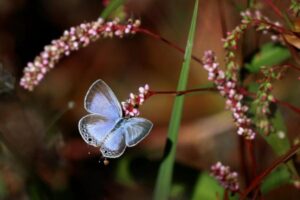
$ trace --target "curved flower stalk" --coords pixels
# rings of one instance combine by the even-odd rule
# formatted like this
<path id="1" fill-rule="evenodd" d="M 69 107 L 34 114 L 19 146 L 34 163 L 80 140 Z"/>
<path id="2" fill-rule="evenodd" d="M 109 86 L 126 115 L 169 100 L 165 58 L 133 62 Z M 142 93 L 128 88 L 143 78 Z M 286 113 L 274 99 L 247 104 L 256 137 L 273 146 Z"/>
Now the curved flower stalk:
<path id="1" fill-rule="evenodd" d="M 121 38 L 126 35 L 135 34 L 135 28 L 140 27 L 140 20 L 135 20 L 129 19 L 125 24 L 121 24 L 118 19 L 111 21 L 106 22 L 101 18 L 97 19 L 99 20 L 93 22 L 83 23 L 76 27 L 72 27 L 68 30 L 66 30 L 60 38 L 52 41 L 50 45 L 45 46 L 43 51 L 37 56 L 35 58 L 33 62 L 29 62 L 24 69 L 24 74 L 20 81 L 20 85 L 27 90 L 32 91 L 40 82 L 44 78 L 45 74 L 53 68 L 58 63 L 60 59 L 66 56 L 70 55 L 71 52 L 76 51 L 86 46 L 100 38 L 115 37 Z"/>
<path id="2" fill-rule="evenodd" d="M 252 103 L 255 109 L 254 111 L 255 113 L 254 121 L 256 125 L 256 127 L 261 130 L 260 131 L 266 135 L 267 135 L 275 130 L 269 118 L 272 114 L 272 112 L 270 108 L 272 102 L 275 102 L 275 98 L 272 94 L 273 86 L 271 81 L 278 80 L 282 77 L 283 72 L 286 70 L 287 66 L 280 66 L 277 70 L 274 66 L 273 68 L 269 67 L 262 67 L 262 71 L 265 77 L 259 82 L 261 82 L 255 99 Z"/>
<path id="3" fill-rule="evenodd" d="M 240 24 L 232 31 L 227 33 L 227 37 L 222 41 L 224 42 L 223 46 L 226 51 L 225 59 L 226 65 L 226 71 L 225 76 L 237 82 L 240 65 L 236 61 L 236 51 L 238 48 L 238 43 L 245 31 L 251 27 L 255 27 L 257 31 L 261 31 L 265 34 L 270 33 L 271 35 L 270 37 L 272 41 L 278 41 L 282 42 L 280 34 L 286 31 L 279 22 L 274 22 L 270 21 L 267 17 L 263 16 L 259 11 L 251 12 L 248 10 L 241 12 L 242 19 Z"/>
<path id="4" fill-rule="evenodd" d="M 244 105 L 242 101 L 243 99 L 243 94 L 240 93 L 237 86 L 237 81 L 226 77 L 224 71 L 219 68 L 219 63 L 216 62 L 216 57 L 213 51 L 205 51 L 204 55 L 202 60 L 204 68 L 208 71 L 208 80 L 213 81 L 220 93 L 226 100 L 226 108 L 231 110 L 235 123 L 238 129 L 237 132 L 238 134 L 243 136 L 245 139 L 250 140 L 254 139 L 256 133 L 253 128 L 253 124 L 251 119 L 247 117 L 248 106 Z"/>

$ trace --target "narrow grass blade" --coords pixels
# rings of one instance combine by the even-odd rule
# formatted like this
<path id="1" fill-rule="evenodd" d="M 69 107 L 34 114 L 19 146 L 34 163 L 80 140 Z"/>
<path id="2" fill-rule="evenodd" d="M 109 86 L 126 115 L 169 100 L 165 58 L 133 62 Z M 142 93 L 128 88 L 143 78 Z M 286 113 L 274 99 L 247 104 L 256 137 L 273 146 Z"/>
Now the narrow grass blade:
<path id="1" fill-rule="evenodd" d="M 163 200 L 168 199 L 168 195 L 169 195 L 172 178 L 173 169 L 175 157 L 178 134 L 182 113 L 184 100 L 184 96 L 176 96 L 175 100 L 169 126 L 167 140 L 163 159 L 159 169 L 158 175 L 155 187 L 154 196 L 154 200 Z M 195 32 L 196 28 L 196 24 L 198 9 L 198 0 L 196 0 L 190 29 L 187 43 L 182 68 L 179 79 L 177 90 L 185 90 L 187 84 L 189 71 L 189 67 L 191 59 L 192 50 Z"/>
<path id="2" fill-rule="evenodd" d="M 109 15 L 117 9 L 123 4 L 124 0 L 112 0 L 109 4 L 103 11 L 100 16 L 105 19 L 105 18 L 109 17 Z"/>

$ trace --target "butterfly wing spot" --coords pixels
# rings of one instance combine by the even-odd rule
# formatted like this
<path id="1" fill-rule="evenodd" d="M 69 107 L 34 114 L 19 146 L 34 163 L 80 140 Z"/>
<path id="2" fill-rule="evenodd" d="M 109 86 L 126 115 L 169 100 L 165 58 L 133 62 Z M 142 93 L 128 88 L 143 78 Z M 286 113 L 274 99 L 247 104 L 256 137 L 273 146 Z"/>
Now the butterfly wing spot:
<path id="1" fill-rule="evenodd" d="M 120 129 L 119 131 L 110 133 L 110 134 L 102 144 L 100 148 L 101 154 L 102 152 L 103 157 L 108 158 L 116 158 L 121 156 L 124 152 L 126 147 L 125 140 L 125 136 L 124 136 L 122 131 Z"/>
<path id="2" fill-rule="evenodd" d="M 109 120 L 103 117 L 96 114 L 90 114 L 83 117 L 82 117 L 78 124 L 79 131 L 84 141 L 90 145 L 97 147 L 100 146 L 104 139 L 111 131 L 117 122 L 113 120 Z"/>
<path id="3" fill-rule="evenodd" d="M 92 145 L 97 146 L 97 144 L 96 140 L 95 140 L 91 137 L 90 136 L 90 135 L 87 128 L 86 129 L 87 124 L 83 123 L 80 123 L 80 131 L 82 135 L 83 138 L 87 138 L 88 143 Z"/>

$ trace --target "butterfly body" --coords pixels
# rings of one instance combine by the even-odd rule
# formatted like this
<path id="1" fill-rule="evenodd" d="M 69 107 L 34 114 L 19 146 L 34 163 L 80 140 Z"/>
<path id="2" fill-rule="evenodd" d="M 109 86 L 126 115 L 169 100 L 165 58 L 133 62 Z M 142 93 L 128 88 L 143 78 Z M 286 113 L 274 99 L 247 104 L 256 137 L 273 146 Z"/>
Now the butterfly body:
<path id="1" fill-rule="evenodd" d="M 78 124 L 79 131 L 85 142 L 95 147 L 99 147 L 103 157 L 112 158 L 120 157 L 124 152 L 127 147 L 131 147 L 136 145 L 148 135 L 153 126 L 152 122 L 146 119 L 138 117 L 126 118 L 123 117 L 121 106 L 114 94 L 104 81 L 98 80 L 92 84 L 87 93 L 85 99 L 85 108 L 90 114 L 82 117 Z"/>

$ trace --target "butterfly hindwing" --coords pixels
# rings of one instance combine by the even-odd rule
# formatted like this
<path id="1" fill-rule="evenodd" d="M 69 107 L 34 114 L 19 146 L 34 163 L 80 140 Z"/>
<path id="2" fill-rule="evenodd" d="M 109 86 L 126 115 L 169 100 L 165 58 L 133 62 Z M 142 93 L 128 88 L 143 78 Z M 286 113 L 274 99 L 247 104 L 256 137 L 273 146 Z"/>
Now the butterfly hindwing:
<path id="1" fill-rule="evenodd" d="M 109 134 L 116 124 L 116 120 L 110 120 L 96 114 L 90 114 L 81 118 L 81 119 L 78 124 L 79 131 L 81 135 L 85 142 L 91 145 L 96 147 L 100 146 L 104 139 Z"/>
<path id="2" fill-rule="evenodd" d="M 125 137 L 126 145 L 129 147 L 135 146 L 137 144 L 147 136 L 151 130 L 153 126 L 153 123 L 150 121 L 146 119 L 137 117 L 133 117 L 135 118 L 130 118 L 125 121 L 123 126 L 124 128 L 125 133 Z"/>
<path id="3" fill-rule="evenodd" d="M 92 84 L 87 93 L 85 97 L 84 106 L 87 111 L 91 113 L 97 114 L 108 119 L 114 120 L 118 119 L 123 116 L 122 115 L 122 110 L 120 105 L 116 97 L 110 88 L 105 82 L 100 79 L 99 79 Z"/>
<path id="4" fill-rule="evenodd" d="M 121 156 L 124 152 L 126 148 L 125 137 L 124 132 L 124 128 L 121 126 L 117 128 L 114 128 L 112 132 L 110 132 L 103 142 L 101 146 L 100 145 L 100 150 L 103 156 L 103 157 L 110 158 L 116 158 Z"/>

